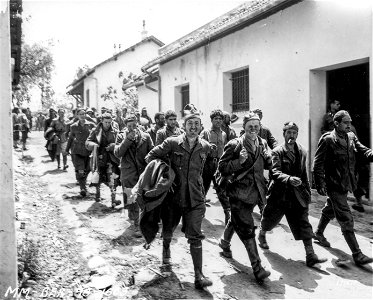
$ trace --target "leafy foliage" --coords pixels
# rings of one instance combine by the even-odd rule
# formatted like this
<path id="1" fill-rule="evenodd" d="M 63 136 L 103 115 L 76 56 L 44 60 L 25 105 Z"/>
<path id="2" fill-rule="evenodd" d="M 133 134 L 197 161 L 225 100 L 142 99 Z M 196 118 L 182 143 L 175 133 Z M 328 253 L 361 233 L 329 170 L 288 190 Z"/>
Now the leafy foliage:
<path id="1" fill-rule="evenodd" d="M 132 88 L 125 91 L 118 92 L 116 89 L 111 86 L 109 86 L 106 93 L 102 94 L 101 97 L 104 101 L 109 101 L 113 102 L 116 108 L 127 108 L 128 112 L 133 112 L 138 110 L 138 96 L 136 88 Z M 135 74 L 131 73 L 125 78 L 121 70 L 118 75 L 119 78 L 123 77 L 123 83 L 127 83 L 131 81 L 134 81 L 137 77 Z"/>
<path id="2" fill-rule="evenodd" d="M 24 43 L 22 44 L 21 67 L 19 89 L 15 90 L 13 97 L 13 105 L 22 106 L 26 102 L 30 102 L 31 96 L 31 91 L 35 88 L 39 88 L 40 90 L 42 104 L 43 108 L 48 108 L 53 101 L 54 91 L 51 84 L 52 73 L 54 69 L 54 60 L 49 48 L 39 44 L 29 45 Z"/>
<path id="3" fill-rule="evenodd" d="M 85 75 L 88 70 L 90 69 L 88 65 L 85 64 L 84 66 L 80 67 L 78 67 L 77 71 L 76 69 L 75 79 L 78 79 Z"/>

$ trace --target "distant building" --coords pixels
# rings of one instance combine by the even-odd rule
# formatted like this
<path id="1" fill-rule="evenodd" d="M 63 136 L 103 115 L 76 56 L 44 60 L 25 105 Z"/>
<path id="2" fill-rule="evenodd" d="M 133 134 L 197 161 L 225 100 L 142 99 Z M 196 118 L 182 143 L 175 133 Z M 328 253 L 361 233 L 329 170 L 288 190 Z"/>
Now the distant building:
<path id="1" fill-rule="evenodd" d="M 112 87 L 112 89 L 120 99 L 122 92 L 123 79 L 127 77 L 130 73 L 137 75 L 140 73 L 141 66 L 157 55 L 159 47 L 165 44 L 153 36 L 143 36 L 143 39 L 138 43 L 116 54 L 87 71 L 83 76 L 73 81 L 67 88 L 68 89 L 67 93 L 73 96 L 77 102 L 77 106 L 83 106 L 96 107 L 99 111 L 102 106 L 110 108 L 113 108 L 114 104 L 109 101 L 104 101 L 101 96 L 102 95 L 108 93 L 108 87 Z"/>

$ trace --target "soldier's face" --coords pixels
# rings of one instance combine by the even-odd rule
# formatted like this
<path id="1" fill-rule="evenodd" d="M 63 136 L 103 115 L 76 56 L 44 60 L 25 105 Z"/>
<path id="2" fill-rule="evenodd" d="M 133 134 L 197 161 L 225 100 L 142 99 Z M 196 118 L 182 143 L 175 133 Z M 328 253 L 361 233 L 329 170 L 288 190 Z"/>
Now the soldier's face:
<path id="1" fill-rule="evenodd" d="M 59 117 L 63 118 L 65 113 L 65 111 L 63 110 L 59 110 L 58 113 Z"/>
<path id="2" fill-rule="evenodd" d="M 135 121 L 129 121 L 131 122 L 127 122 L 127 128 L 129 132 L 135 131 L 135 130 L 137 127 L 137 122 Z"/>
<path id="3" fill-rule="evenodd" d="M 342 118 L 341 122 L 339 122 L 335 121 L 335 123 L 337 131 L 341 132 L 346 133 L 351 131 L 351 121 L 352 121 L 351 117 L 347 115 Z"/>
<path id="4" fill-rule="evenodd" d="M 285 143 L 288 144 L 295 144 L 298 134 L 299 133 L 295 130 L 293 129 L 289 129 L 285 131 L 283 135 L 284 135 Z"/>
<path id="5" fill-rule="evenodd" d="M 214 117 L 211 121 L 212 123 L 212 125 L 215 129 L 216 128 L 221 128 L 222 124 L 222 120 L 223 121 L 221 117 L 219 116 Z"/>
<path id="6" fill-rule="evenodd" d="M 112 121 L 110 118 L 105 118 L 102 120 L 103 128 L 104 130 L 108 130 L 110 128 Z"/>
<path id="7" fill-rule="evenodd" d="M 167 119 L 166 120 L 167 127 L 168 126 L 171 128 L 175 128 L 176 126 L 176 117 L 172 116 L 170 117 Z"/>
<path id="8" fill-rule="evenodd" d="M 256 139 L 260 129 L 260 121 L 258 120 L 249 120 L 245 125 L 245 133 L 246 137 L 251 138 L 249 139 L 254 140 Z"/>
<path id="9" fill-rule="evenodd" d="M 192 118 L 188 120 L 187 120 L 185 124 L 185 130 L 187 137 L 191 138 L 194 137 L 198 136 L 201 130 L 201 120 L 198 118 Z"/>
<path id="10" fill-rule="evenodd" d="M 160 115 L 157 121 L 157 124 L 161 127 L 163 127 L 165 124 L 165 117 L 164 115 Z"/>
<path id="11" fill-rule="evenodd" d="M 84 121 L 86 117 L 86 113 L 82 110 L 83 111 L 79 111 L 78 115 L 77 113 L 78 118 L 80 121 Z"/>

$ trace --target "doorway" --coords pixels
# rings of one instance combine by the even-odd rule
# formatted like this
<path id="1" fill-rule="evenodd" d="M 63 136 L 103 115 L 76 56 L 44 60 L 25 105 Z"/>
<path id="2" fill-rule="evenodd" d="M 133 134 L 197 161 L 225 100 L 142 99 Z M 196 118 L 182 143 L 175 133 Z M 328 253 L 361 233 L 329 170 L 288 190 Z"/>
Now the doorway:
<path id="1" fill-rule="evenodd" d="M 335 99 L 341 101 L 341 109 L 349 111 L 359 139 L 362 144 L 370 148 L 371 148 L 370 117 L 369 77 L 369 62 L 357 65 L 331 70 L 326 72 L 326 84 L 327 100 L 326 107 L 330 101 Z"/>

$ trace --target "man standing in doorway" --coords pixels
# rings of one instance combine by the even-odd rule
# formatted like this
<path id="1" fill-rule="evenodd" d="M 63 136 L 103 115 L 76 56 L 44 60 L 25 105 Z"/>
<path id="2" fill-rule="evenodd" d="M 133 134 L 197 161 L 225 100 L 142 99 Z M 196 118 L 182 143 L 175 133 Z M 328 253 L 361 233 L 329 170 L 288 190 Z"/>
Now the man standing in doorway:
<path id="1" fill-rule="evenodd" d="M 324 134 L 324 133 L 332 131 L 334 128 L 334 123 L 333 118 L 334 116 L 340 109 L 341 104 L 339 100 L 331 100 L 329 103 L 329 107 L 328 111 L 323 117 L 321 129 L 321 133 Z"/>

